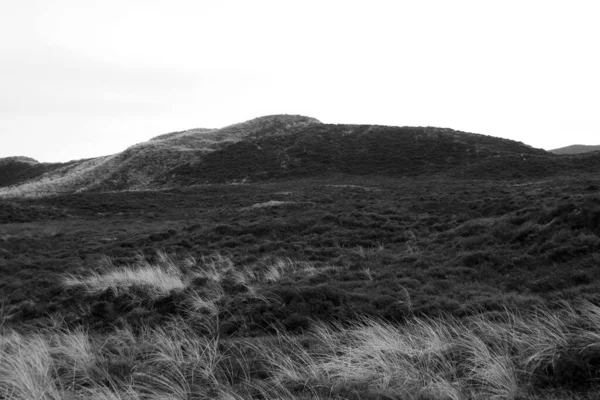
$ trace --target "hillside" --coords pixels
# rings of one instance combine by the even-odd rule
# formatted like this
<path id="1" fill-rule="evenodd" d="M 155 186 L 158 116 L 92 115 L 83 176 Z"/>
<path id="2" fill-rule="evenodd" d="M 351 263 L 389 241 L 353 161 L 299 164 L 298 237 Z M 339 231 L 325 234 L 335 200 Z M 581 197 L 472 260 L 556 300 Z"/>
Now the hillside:
<path id="1" fill-rule="evenodd" d="M 549 151 L 555 154 L 577 154 L 591 152 L 596 151 L 600 151 L 600 145 L 583 145 L 575 144 L 577 145 L 572 145 L 564 147 L 551 150 Z"/>
<path id="2" fill-rule="evenodd" d="M 283 135 L 252 135 L 243 140 L 220 149 L 202 158 L 176 168 L 169 172 L 168 181 L 186 184 L 244 180 L 249 181 L 318 175 L 330 173 L 344 173 L 362 175 L 370 174 L 400 176 L 434 175 L 453 171 L 457 173 L 465 168 L 490 159 L 518 156 L 546 156 L 546 152 L 514 141 L 476 134 L 466 133 L 447 129 L 424 127 L 390 127 L 384 126 L 316 124 L 289 130 Z"/>
<path id="3" fill-rule="evenodd" d="M 56 165 L 37 164 L 31 161 L 11 161 L 10 167 L 4 167 L 0 196 L 26 196 L 85 191 L 146 190 L 174 188 L 195 184 L 218 183 L 253 182 L 321 176 L 330 174 L 379 175 L 398 177 L 431 176 L 476 179 L 525 179 L 594 172 L 600 171 L 600 155 L 595 153 L 561 157 L 516 141 L 440 128 L 426 127 L 397 127 L 370 125 L 346 125 L 324 124 L 313 118 L 290 115 L 273 115 L 259 118 L 218 129 L 200 128 L 165 134 L 133 146 L 118 154 Z"/>
<path id="4" fill-rule="evenodd" d="M 156 181 L 159 176 L 163 182 L 166 172 L 178 166 L 201 158 L 205 155 L 227 145 L 238 141 L 249 135 L 265 135 L 278 134 L 292 128 L 317 123 L 315 119 L 298 116 L 279 115 L 257 118 L 253 120 L 219 129 L 197 129 L 161 135 L 150 140 L 133 146 L 118 154 L 71 162 L 36 174 L 27 175 L 28 179 L 13 179 L 9 184 L 15 185 L 9 188 L 0 189 L 0 196 L 22 196 L 96 190 L 137 190 L 158 188 Z"/>
<path id="5" fill-rule="evenodd" d="M 0 158 L 0 188 L 3 187 L 20 184 L 21 183 L 38 177 L 45 173 L 53 170 L 59 167 L 61 164 L 40 163 L 36 160 L 28 157 L 17 156 L 15 157 Z"/>

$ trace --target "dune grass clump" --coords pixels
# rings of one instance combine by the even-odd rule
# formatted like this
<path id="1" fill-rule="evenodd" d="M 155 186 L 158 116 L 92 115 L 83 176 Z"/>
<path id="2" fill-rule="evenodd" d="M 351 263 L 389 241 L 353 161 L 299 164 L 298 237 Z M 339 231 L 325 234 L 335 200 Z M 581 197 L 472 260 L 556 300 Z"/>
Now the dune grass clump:
<path id="1" fill-rule="evenodd" d="M 288 277 L 301 278 L 324 272 L 313 264 L 280 257 L 265 257 L 249 265 L 238 265 L 227 255 L 220 253 L 180 260 L 159 252 L 152 262 L 140 257 L 135 264 L 118 267 L 106 258 L 100 271 L 84 276 L 68 276 L 63 283 L 92 295 L 110 292 L 114 297 L 101 297 L 104 308 L 124 294 L 131 293 L 153 299 L 148 312 L 158 312 L 172 302 L 177 312 L 166 314 L 157 324 L 132 317 L 141 311 L 133 309 L 122 321 L 100 335 L 93 335 L 80 326 L 76 328 L 57 317 L 46 329 L 27 333 L 0 326 L 0 398 L 15 399 L 209 399 L 350 399 L 465 400 L 582 399 L 600 388 L 600 306 L 588 302 L 551 309 L 540 307 L 527 311 L 504 310 L 460 319 L 448 315 L 436 318 L 409 316 L 401 324 L 366 316 L 334 322 L 313 321 L 297 335 L 272 326 L 271 334 L 254 337 L 244 334 L 251 319 L 244 319 L 258 302 L 270 303 L 263 290 Z M 98 313 L 99 307 L 92 304 L 91 313 Z"/>
<path id="2" fill-rule="evenodd" d="M 465 399 L 542 399 L 554 392 L 562 393 L 557 398 L 587 398 L 585 394 L 588 390 L 597 390 L 600 382 L 600 363 L 597 333 L 600 329 L 597 318 L 600 307 L 587 303 L 577 311 L 567 308 L 555 313 L 543 309 L 524 316 L 507 311 L 502 317 L 491 319 L 480 315 L 462 321 L 452 318 L 434 319 L 412 319 L 401 325 L 370 319 L 364 319 L 349 325 L 335 324 L 318 324 L 312 331 L 313 348 L 309 351 L 301 340 L 286 337 L 284 346 L 271 346 L 264 354 L 269 363 L 273 382 L 286 387 L 309 387 L 316 392 L 334 394 L 343 398 Z"/>
<path id="3" fill-rule="evenodd" d="M 28 333 L 19 333 L 6 329 L 0 333 L 0 399 L 203 399 L 405 399 L 409 400 L 472 399 L 516 400 L 521 399 L 585 399 L 598 390 L 600 371 L 598 348 L 600 344 L 600 307 L 586 303 L 576 309 L 566 307 L 556 312 L 541 310 L 523 315 L 508 311 L 493 318 L 477 316 L 463 321 L 448 317 L 437 319 L 412 318 L 401 325 L 367 318 L 350 323 L 316 323 L 310 331 L 301 336 L 280 332 L 270 337 L 232 339 L 221 337 L 218 317 L 202 314 L 192 318 L 174 317 L 165 325 L 135 329 L 126 327 L 113 331 L 108 336 L 96 337 L 81 329 L 68 331 L 61 327 Z M 577 379 L 577 385 L 569 385 L 564 376 Z M 203 318 L 204 330 L 197 329 L 196 324 Z"/>
<path id="4" fill-rule="evenodd" d="M 134 265 L 116 266 L 110 258 L 104 256 L 100 262 L 100 267 L 98 271 L 92 271 L 84 276 L 70 275 L 63 276 L 63 286 L 79 288 L 89 294 L 96 294 L 109 290 L 117 294 L 135 288 L 142 288 L 152 297 L 168 294 L 174 290 L 184 291 L 195 282 L 204 280 L 214 283 L 222 284 L 226 282 L 249 287 L 254 284 L 279 281 L 285 274 L 315 275 L 317 271 L 313 264 L 308 262 L 301 262 L 285 257 L 266 257 L 251 266 L 237 266 L 230 257 L 218 252 L 202 257 L 198 260 L 188 257 L 182 260 L 177 260 L 165 253 L 158 251 L 156 262 L 150 262 L 140 255 Z"/>
<path id="5" fill-rule="evenodd" d="M 0 398 L 13 399 L 60 399 L 69 398 L 67 394 L 76 388 L 84 387 L 99 378 L 95 363 L 97 358 L 90 338 L 87 332 L 80 329 L 68 331 L 60 330 L 34 333 L 29 335 L 24 335 L 11 330 L 0 333 Z"/>
<path id="6" fill-rule="evenodd" d="M 102 257 L 99 271 L 93 271 L 85 276 L 68 275 L 64 277 L 63 284 L 67 287 L 77 287 L 83 289 L 86 293 L 95 294 L 111 289 L 115 294 L 133 287 L 141 287 L 147 290 L 149 294 L 158 295 L 168 293 L 172 290 L 184 290 L 190 281 L 184 274 L 183 269 L 173 259 L 163 252 L 157 252 L 158 258 L 157 263 L 152 263 L 140 257 L 134 265 L 120 266 L 115 266 L 110 258 Z M 193 260 L 186 260 L 188 264 Z"/>
<path id="7" fill-rule="evenodd" d="M 562 323 L 557 326 L 554 314 L 544 310 L 527 316 L 508 313 L 494 320 L 479 316 L 463 321 L 452 319 L 413 319 L 401 325 L 370 319 L 347 324 L 316 324 L 307 335 L 297 336 L 281 333 L 268 338 L 224 339 L 219 336 L 218 319 L 204 316 L 207 326 L 201 333 L 185 319 L 177 318 L 163 326 L 134 331 L 126 329 L 116 331 L 102 340 L 94 340 L 84 331 L 47 331 L 27 335 L 3 331 L 0 344 L 0 394 L 10 399 L 106 398 L 123 399 L 254 398 L 373 399 L 377 398 L 426 399 L 499 399 L 585 398 L 585 389 L 592 390 L 599 376 L 599 367 L 586 354 L 599 345 L 600 327 L 597 323 L 600 307 L 586 303 L 580 310 L 561 310 Z M 579 390 L 559 391 L 566 383 L 559 377 L 553 377 L 552 367 L 568 374 L 569 368 L 577 368 L 581 380 Z M 545 383 L 538 379 L 541 374 L 547 374 Z M 553 324 L 561 335 L 549 329 Z M 579 353 L 581 360 L 569 359 Z M 557 389 L 562 395 L 552 395 Z"/>
<path id="8" fill-rule="evenodd" d="M 333 267 L 315 267 L 314 263 L 299 261 L 286 257 L 266 256 L 248 265 L 234 263 L 229 255 L 218 252 L 196 258 L 189 257 L 178 259 L 163 252 L 159 252 L 150 260 L 140 255 L 134 263 L 126 265 L 116 265 L 110 258 L 103 258 L 98 269 L 87 274 L 63 276 L 63 286 L 69 290 L 72 297 L 82 299 L 76 301 L 83 306 L 75 312 L 80 321 L 99 329 L 110 330 L 127 322 L 139 325 L 151 321 L 160 325 L 165 318 L 176 315 L 196 317 L 202 315 L 222 318 L 224 332 L 233 333 L 242 328 L 247 329 L 247 321 L 251 321 L 252 329 L 267 330 L 272 322 L 260 322 L 261 303 L 269 307 L 275 304 L 280 304 L 280 300 L 270 293 L 270 288 L 285 277 L 294 278 L 310 277 L 320 273 L 330 274 Z"/>

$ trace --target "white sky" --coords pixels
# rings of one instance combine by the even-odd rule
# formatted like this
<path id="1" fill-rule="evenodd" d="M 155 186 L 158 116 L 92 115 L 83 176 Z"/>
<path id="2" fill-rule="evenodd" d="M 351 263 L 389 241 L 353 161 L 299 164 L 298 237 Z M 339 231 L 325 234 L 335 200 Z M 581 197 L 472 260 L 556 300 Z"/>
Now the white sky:
<path id="1" fill-rule="evenodd" d="M 44 161 L 63 161 L 115 153 L 159 134 L 198 127 L 220 127 L 269 114 L 302 114 L 330 123 L 354 123 L 408 126 L 437 126 L 509 138 L 547 149 L 573 144 L 600 144 L 600 4 L 597 0 L 441 1 L 233 0 L 0 0 L 0 156 L 25 155 Z"/>

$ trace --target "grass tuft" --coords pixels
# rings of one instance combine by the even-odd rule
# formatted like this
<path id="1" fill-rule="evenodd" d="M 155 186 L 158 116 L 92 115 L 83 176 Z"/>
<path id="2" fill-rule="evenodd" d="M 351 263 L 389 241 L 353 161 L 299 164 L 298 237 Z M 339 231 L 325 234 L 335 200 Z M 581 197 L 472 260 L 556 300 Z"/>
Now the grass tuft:
<path id="1" fill-rule="evenodd" d="M 279 332 L 268 338 L 221 339 L 218 316 L 208 318 L 204 329 L 198 329 L 191 318 L 178 317 L 163 325 L 134 330 L 130 328 L 115 330 L 105 337 L 93 339 L 83 330 L 48 330 L 27 334 L 4 330 L 0 337 L 0 396 L 9 399 L 179 399 L 202 398 L 240 399 L 253 398 L 373 399 L 377 398 L 430 399 L 493 399 L 497 400 L 554 398 L 578 399 L 590 392 L 562 391 L 570 394 L 557 397 L 537 384 L 534 378 L 545 366 L 554 365 L 557 369 L 567 355 L 585 354 L 580 351 L 596 344 L 600 307 L 587 302 L 576 311 L 568 307 L 554 312 L 542 310 L 526 315 L 508 312 L 492 319 L 479 315 L 468 320 L 413 318 L 400 325 L 368 318 L 352 323 L 316 323 L 304 337 Z M 584 364 L 590 368 L 588 387 L 593 392 L 597 373 L 592 364 Z"/>

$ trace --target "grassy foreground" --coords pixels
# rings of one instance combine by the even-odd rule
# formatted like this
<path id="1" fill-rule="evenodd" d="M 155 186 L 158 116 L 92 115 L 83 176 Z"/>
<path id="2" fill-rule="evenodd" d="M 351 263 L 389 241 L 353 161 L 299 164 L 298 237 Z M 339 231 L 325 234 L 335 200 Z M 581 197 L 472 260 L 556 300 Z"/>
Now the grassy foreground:
<path id="1" fill-rule="evenodd" d="M 94 334 L 83 328 L 68 327 L 58 316 L 49 324 L 34 331 L 20 331 L 7 325 L 0 328 L 0 398 L 13 400 L 90 399 L 418 399 L 593 399 L 600 382 L 600 307 L 588 302 L 572 307 L 567 305 L 551 310 L 544 308 L 521 312 L 511 311 L 465 318 L 409 318 L 400 324 L 367 317 L 346 322 L 314 322 L 301 336 L 280 331 L 270 337 L 233 337 L 224 335 L 220 325 L 224 304 L 223 285 L 246 285 L 244 297 L 236 301 L 262 300 L 253 288 L 261 282 L 277 279 L 289 268 L 299 273 L 311 273 L 310 266 L 283 260 L 261 270 L 237 271 L 218 253 L 202 263 L 203 269 L 191 275 L 181 275 L 182 266 L 176 266 L 165 254 L 160 265 L 140 265 L 128 269 L 107 267 L 104 272 L 78 276 L 65 276 L 63 284 L 86 292 L 107 291 L 134 293 L 140 301 L 170 290 L 185 290 L 192 281 L 203 280 L 205 291 L 187 291 L 179 306 L 183 309 L 161 324 L 123 324 L 103 334 Z"/>

